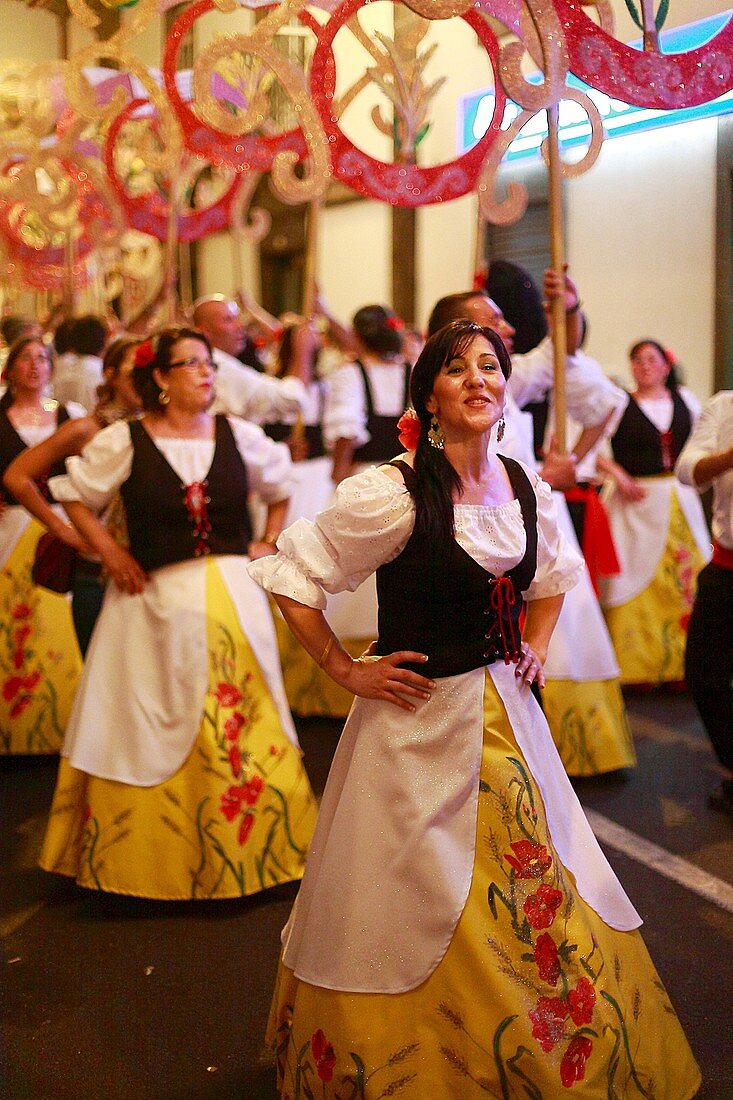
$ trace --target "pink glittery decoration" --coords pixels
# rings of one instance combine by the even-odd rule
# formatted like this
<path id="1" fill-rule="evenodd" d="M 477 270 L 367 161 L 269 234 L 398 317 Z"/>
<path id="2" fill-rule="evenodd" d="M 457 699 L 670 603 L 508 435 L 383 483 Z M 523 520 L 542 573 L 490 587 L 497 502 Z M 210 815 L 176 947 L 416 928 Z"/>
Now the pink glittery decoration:
<path id="1" fill-rule="evenodd" d="M 619 41 L 600 28 L 582 9 L 578 0 L 554 0 L 567 40 L 571 71 L 589 85 L 626 103 L 652 109 L 678 109 L 697 106 L 719 97 L 733 88 L 733 18 L 706 44 L 694 50 L 675 54 L 654 53 L 633 48 Z"/>

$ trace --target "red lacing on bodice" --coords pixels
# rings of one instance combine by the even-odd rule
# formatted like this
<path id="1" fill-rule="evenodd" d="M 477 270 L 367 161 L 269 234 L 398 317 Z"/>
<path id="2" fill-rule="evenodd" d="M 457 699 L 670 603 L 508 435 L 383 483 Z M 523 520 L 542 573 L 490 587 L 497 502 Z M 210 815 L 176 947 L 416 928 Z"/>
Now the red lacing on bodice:
<path id="1" fill-rule="evenodd" d="M 207 506 L 211 499 L 207 496 L 208 481 L 198 481 L 182 487 L 184 491 L 184 503 L 193 526 L 192 536 L 197 540 L 194 549 L 194 556 L 208 555 L 209 551 L 207 541 L 211 528 Z"/>
<path id="2" fill-rule="evenodd" d="M 521 640 L 517 636 L 511 611 L 516 602 L 516 594 L 513 580 L 508 575 L 490 579 L 490 605 L 497 615 L 497 628 L 502 647 L 505 665 L 519 660 L 519 645 Z M 505 609 L 509 612 L 505 618 L 504 613 Z"/>
<path id="3" fill-rule="evenodd" d="M 660 437 L 662 463 L 664 471 L 668 473 L 672 471 L 675 463 L 674 448 L 674 437 L 671 429 L 659 433 Z"/>

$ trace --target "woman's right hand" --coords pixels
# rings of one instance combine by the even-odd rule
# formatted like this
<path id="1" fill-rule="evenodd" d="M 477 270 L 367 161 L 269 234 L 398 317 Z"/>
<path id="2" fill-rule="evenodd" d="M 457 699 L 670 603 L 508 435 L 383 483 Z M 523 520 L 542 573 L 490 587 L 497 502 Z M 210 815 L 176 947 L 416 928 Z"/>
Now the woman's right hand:
<path id="1" fill-rule="evenodd" d="M 125 548 L 115 545 L 114 547 L 106 551 L 103 557 L 103 564 L 106 571 L 120 590 L 129 594 L 140 594 L 149 580 L 148 576 L 133 556 Z"/>
<path id="2" fill-rule="evenodd" d="M 641 482 L 636 479 L 624 471 L 620 471 L 615 474 L 615 479 L 616 485 L 623 499 L 628 502 L 638 502 L 646 498 L 647 493 Z"/>
<path id="3" fill-rule="evenodd" d="M 353 694 L 364 698 L 383 699 L 406 711 L 415 712 L 416 706 L 409 701 L 409 697 L 424 700 L 430 699 L 430 691 L 436 687 L 435 682 L 410 670 L 399 667 L 405 663 L 419 663 L 429 660 L 426 655 L 413 651 L 397 651 L 381 657 L 372 653 L 376 643 L 372 643 L 364 654 L 352 662 L 345 685 Z"/>

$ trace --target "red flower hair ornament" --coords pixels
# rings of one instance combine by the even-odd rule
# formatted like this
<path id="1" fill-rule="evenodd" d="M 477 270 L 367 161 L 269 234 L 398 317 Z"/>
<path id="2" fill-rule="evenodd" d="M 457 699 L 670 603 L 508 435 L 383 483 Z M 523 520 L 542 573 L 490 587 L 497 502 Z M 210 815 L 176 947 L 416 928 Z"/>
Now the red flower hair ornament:
<path id="1" fill-rule="evenodd" d="M 413 452 L 416 450 L 422 428 L 420 420 L 417 413 L 412 407 L 408 407 L 397 423 L 399 443 L 407 450 Z"/>
<path id="2" fill-rule="evenodd" d="M 156 356 L 156 349 L 153 343 L 152 339 L 148 338 L 139 345 L 136 349 L 134 359 L 134 369 L 143 369 L 153 362 Z"/>

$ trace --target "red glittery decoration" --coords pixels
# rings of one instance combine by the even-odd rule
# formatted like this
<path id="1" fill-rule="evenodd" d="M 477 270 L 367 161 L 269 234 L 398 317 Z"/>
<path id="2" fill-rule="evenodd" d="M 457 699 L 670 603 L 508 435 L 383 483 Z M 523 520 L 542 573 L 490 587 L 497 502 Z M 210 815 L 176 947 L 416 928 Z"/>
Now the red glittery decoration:
<path id="1" fill-rule="evenodd" d="M 183 42 L 198 18 L 217 8 L 212 0 L 201 0 L 190 5 L 176 20 L 166 40 L 163 62 L 163 76 L 166 93 L 182 128 L 186 147 L 192 152 L 218 166 L 243 171 L 268 172 L 277 153 L 293 150 L 301 161 L 307 154 L 307 145 L 302 132 L 297 129 L 274 135 L 246 134 L 235 136 L 216 129 L 197 116 L 193 106 L 183 99 L 176 83 L 178 55 Z M 318 30 L 318 24 L 309 19 L 303 21 Z"/>
<path id="2" fill-rule="evenodd" d="M 681 109 L 706 103 L 733 89 L 733 18 L 706 44 L 694 50 L 675 54 L 654 53 L 633 48 L 614 38 L 600 28 L 582 9 L 578 0 L 553 0 L 566 35 L 571 72 L 587 84 L 625 103 L 652 109 Z"/>
<path id="3" fill-rule="evenodd" d="M 115 145 L 122 126 L 141 108 L 150 106 L 147 100 L 136 99 L 127 104 L 111 124 L 105 141 L 104 158 L 109 180 L 124 211 L 129 225 L 162 241 L 168 239 L 168 200 L 157 191 L 133 197 L 129 194 L 122 179 L 117 173 L 114 156 Z M 182 210 L 178 220 L 178 240 L 193 241 L 228 227 L 230 223 L 230 208 L 241 182 L 238 176 L 216 203 L 209 207 L 193 210 Z M 155 120 L 151 119 L 151 125 L 155 125 Z"/>
<path id="4" fill-rule="evenodd" d="M 500 130 L 507 98 L 498 80 L 493 116 L 485 135 L 466 153 L 452 161 L 429 167 L 379 161 L 357 148 L 345 135 L 334 118 L 332 109 L 336 80 L 336 63 L 331 45 L 338 30 L 346 24 L 364 4 L 364 0 L 347 0 L 332 15 L 319 34 L 310 72 L 310 96 L 318 112 L 328 140 L 332 166 L 335 178 L 366 197 L 378 199 L 397 206 L 415 207 L 461 197 L 474 189 L 483 163 Z M 461 17 L 474 31 L 489 56 L 494 72 L 498 72 L 498 43 L 492 30 L 478 12 L 470 11 Z"/>

